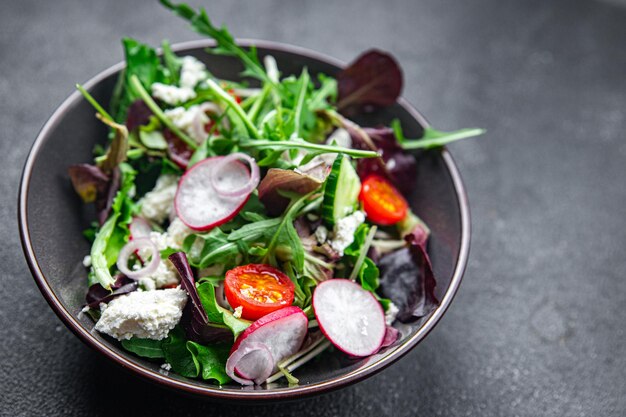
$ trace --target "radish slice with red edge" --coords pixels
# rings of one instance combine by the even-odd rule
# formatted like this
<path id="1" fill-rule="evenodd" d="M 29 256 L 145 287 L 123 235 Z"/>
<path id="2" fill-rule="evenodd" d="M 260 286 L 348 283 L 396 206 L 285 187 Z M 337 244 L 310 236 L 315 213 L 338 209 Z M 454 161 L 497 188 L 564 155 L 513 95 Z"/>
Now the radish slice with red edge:
<path id="1" fill-rule="evenodd" d="M 149 238 L 138 238 L 130 241 L 121 249 L 116 263 L 118 268 L 121 273 L 130 278 L 136 280 L 155 272 L 158 267 L 160 260 L 160 254 L 154 243 Z M 142 268 L 135 270 L 128 269 L 128 262 L 131 255 L 138 251 L 143 251 L 148 249 L 150 252 L 150 260 L 146 263 L 144 260 L 144 265 Z"/>
<path id="2" fill-rule="evenodd" d="M 243 385 L 252 385 L 255 383 L 259 385 L 270 376 L 275 365 L 275 362 L 269 349 L 265 344 L 251 341 L 243 344 L 229 356 L 225 366 L 226 373 L 235 381 Z M 237 375 L 247 375 L 242 378 Z"/>
<path id="3" fill-rule="evenodd" d="M 330 279 L 319 284 L 313 293 L 312 305 L 321 331 L 338 349 L 352 356 L 359 357 L 369 356 L 377 351 L 382 345 L 386 332 L 386 326 L 384 314 L 382 307 L 371 292 L 365 290 L 359 285 L 347 279 Z"/>
<path id="4" fill-rule="evenodd" d="M 215 165 L 215 173 L 211 178 L 213 187 L 219 195 L 226 197 L 239 197 L 243 195 L 248 195 L 258 186 L 260 179 L 260 173 L 259 168 L 254 159 L 246 154 L 238 152 L 226 156 Z M 250 172 L 248 181 L 242 184 L 234 184 L 227 179 L 228 171 L 228 165 L 240 162 L 240 160 L 245 160 L 249 166 Z"/>
<path id="5" fill-rule="evenodd" d="M 217 164 L 226 157 L 211 157 L 196 164 L 184 174 L 180 180 L 174 201 L 176 213 L 186 226 L 197 231 L 206 231 L 227 222 L 235 217 L 248 200 L 250 193 L 236 197 L 226 197 L 219 194 L 213 186 L 213 177 L 215 173 Z M 220 174 L 222 178 L 221 187 L 238 187 L 242 184 L 249 181 L 250 174 L 245 165 L 239 162 L 225 164 Z"/>
<path id="6" fill-rule="evenodd" d="M 298 307 L 290 306 L 281 309 L 268 314 L 253 322 L 237 339 L 231 350 L 231 355 L 248 343 L 253 342 L 264 343 L 271 353 L 275 363 L 272 367 L 274 373 L 277 369 L 277 364 L 286 358 L 296 353 L 301 347 L 308 330 L 308 319 L 302 310 Z M 236 370 L 242 376 L 250 376 L 246 369 L 241 369 L 237 365 Z"/>

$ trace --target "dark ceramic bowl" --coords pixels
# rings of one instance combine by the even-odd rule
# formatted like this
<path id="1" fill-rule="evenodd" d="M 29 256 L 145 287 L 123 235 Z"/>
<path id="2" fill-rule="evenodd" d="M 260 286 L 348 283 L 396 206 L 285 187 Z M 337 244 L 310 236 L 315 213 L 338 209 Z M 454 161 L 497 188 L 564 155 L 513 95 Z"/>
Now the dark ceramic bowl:
<path id="1" fill-rule="evenodd" d="M 35 280 L 46 300 L 68 328 L 87 344 L 123 367 L 155 383 L 184 392 L 218 399 L 256 401 L 300 398 L 329 391 L 355 383 L 382 370 L 410 351 L 432 330 L 449 306 L 459 286 L 468 257 L 470 236 L 470 223 L 467 199 L 460 175 L 450 155 L 446 150 L 418 154 L 418 178 L 410 200 L 412 206 L 433 230 L 429 250 L 437 280 L 436 294 L 442 304 L 428 316 L 415 323 L 401 327 L 402 339 L 394 345 L 370 357 L 356 360 L 336 351 L 329 351 L 295 372 L 301 384 L 290 388 L 284 381 L 268 387 L 244 388 L 233 385 L 219 387 L 162 371 L 159 365 L 142 359 L 124 351 L 117 342 L 92 331 L 93 323 L 89 317 L 79 317 L 86 290 L 86 273 L 81 261 L 91 248 L 81 233 L 95 217 L 93 209 L 85 206 L 73 192 L 67 173 L 68 165 L 92 161 L 92 149 L 95 144 L 104 142 L 107 134 L 105 126 L 94 118 L 94 109 L 75 91 L 59 107 L 45 125 L 34 143 L 24 168 L 19 197 L 19 225 L 24 252 Z M 299 73 L 305 65 L 314 76 L 318 73 L 335 74 L 342 66 L 341 62 L 308 50 L 264 41 L 241 41 L 242 46 L 256 44 L 260 55 L 273 54 L 285 75 Z M 394 118 L 399 118 L 409 137 L 418 137 L 427 121 L 402 98 L 396 105 L 358 120 L 365 125 L 387 124 Z M 175 50 L 182 54 L 193 55 L 204 61 L 211 72 L 221 78 L 236 79 L 242 67 L 234 58 L 206 54 L 203 49 L 212 45 L 208 40 L 178 44 Z M 116 78 L 123 65 L 119 64 L 105 70 L 84 85 L 99 102 L 108 103 Z"/>

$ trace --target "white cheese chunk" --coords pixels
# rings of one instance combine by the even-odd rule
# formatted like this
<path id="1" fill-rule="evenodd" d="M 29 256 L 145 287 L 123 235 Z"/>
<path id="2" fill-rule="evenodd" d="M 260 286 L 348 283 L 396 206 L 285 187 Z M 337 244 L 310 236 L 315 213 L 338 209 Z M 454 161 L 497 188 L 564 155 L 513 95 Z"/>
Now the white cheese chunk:
<path id="1" fill-rule="evenodd" d="M 389 305 L 385 313 L 385 321 L 387 325 L 391 326 L 396 319 L 396 318 L 399 312 L 398 308 L 393 302 L 389 302 Z"/>
<path id="2" fill-rule="evenodd" d="M 156 82 L 152 84 L 151 88 L 152 96 L 170 105 L 177 105 L 190 100 L 196 97 L 195 91 L 191 88 L 168 85 Z"/>
<path id="3" fill-rule="evenodd" d="M 327 228 L 325 226 L 321 225 L 316 228 L 316 229 L 314 233 L 318 243 L 321 245 L 325 243 L 327 241 L 329 232 Z"/>
<path id="4" fill-rule="evenodd" d="M 208 75 L 205 65 L 197 59 L 191 56 L 186 56 L 182 58 L 182 63 L 180 77 L 180 86 L 183 88 L 187 88 L 191 89 L 195 88 L 197 84 L 206 79 Z"/>
<path id="5" fill-rule="evenodd" d="M 330 242 L 331 247 L 342 257 L 344 251 L 354 240 L 354 235 L 359 225 L 361 225 L 365 220 L 365 214 L 361 211 L 357 211 L 339 220 L 335 225 L 333 232 L 333 238 Z"/>
<path id="6" fill-rule="evenodd" d="M 175 217 L 171 222 L 167 230 L 167 234 L 169 237 L 169 241 L 170 247 L 178 249 L 182 247 L 184 240 L 194 231 L 187 227 L 179 217 Z"/>
<path id="7" fill-rule="evenodd" d="M 168 218 L 173 209 L 173 204 L 177 188 L 178 181 L 178 177 L 174 175 L 161 175 L 156 182 L 154 189 L 145 194 L 143 198 L 139 202 L 141 209 L 141 217 L 154 222 L 161 224 Z"/>
<path id="8" fill-rule="evenodd" d="M 103 309 L 102 314 L 95 326 L 95 330 L 109 335 L 119 340 L 129 339 L 133 337 L 161 340 L 167 337 L 168 333 L 177 325 L 181 318 L 183 309 L 187 301 L 187 293 L 179 288 L 150 291 L 137 291 L 115 298 Z"/>

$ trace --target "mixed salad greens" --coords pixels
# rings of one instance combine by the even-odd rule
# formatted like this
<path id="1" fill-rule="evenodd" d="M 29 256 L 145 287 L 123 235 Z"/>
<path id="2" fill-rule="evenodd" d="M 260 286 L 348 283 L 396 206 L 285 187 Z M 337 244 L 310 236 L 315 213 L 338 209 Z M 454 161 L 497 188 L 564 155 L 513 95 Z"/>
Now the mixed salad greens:
<path id="1" fill-rule="evenodd" d="M 77 164 L 68 169 L 73 186 L 85 202 L 94 202 L 99 218 L 84 235 L 93 242 L 91 252 L 85 259 L 89 285 L 85 311 L 96 321 L 95 329 L 121 341 L 122 346 L 136 355 L 163 363 L 163 368 L 185 376 L 224 384 L 232 380 L 245 385 L 270 383 L 284 376 L 292 385 L 298 382 L 291 372 L 332 346 L 354 357 L 368 356 L 396 342 L 399 333 L 392 325 L 394 321 L 408 322 L 428 314 L 439 304 L 434 294 L 435 280 L 426 248 L 430 230 L 410 208 L 405 196 L 411 189 L 416 173 L 416 160 L 410 150 L 438 148 L 449 142 L 483 133 L 479 128 L 446 133 L 428 127 L 420 139 L 406 139 L 397 120 L 389 127 L 361 127 L 348 118 L 394 104 L 402 90 L 402 72 L 392 56 L 376 50 L 366 52 L 334 77 L 321 74 L 314 77 L 304 67 L 299 75 L 282 75 L 273 56 L 259 57 L 255 48 L 240 48 L 227 30 L 215 28 L 204 11 L 162 0 L 165 6 L 191 23 L 193 29 L 217 42 L 207 53 L 237 57 L 243 65 L 242 82 L 216 78 L 196 56 L 178 57 L 164 41 L 161 52 L 129 38 L 122 40 L 126 59 L 107 112 L 83 87 L 77 87 L 97 111 L 96 117 L 111 128 L 107 147 L 96 147 L 94 164 Z"/>

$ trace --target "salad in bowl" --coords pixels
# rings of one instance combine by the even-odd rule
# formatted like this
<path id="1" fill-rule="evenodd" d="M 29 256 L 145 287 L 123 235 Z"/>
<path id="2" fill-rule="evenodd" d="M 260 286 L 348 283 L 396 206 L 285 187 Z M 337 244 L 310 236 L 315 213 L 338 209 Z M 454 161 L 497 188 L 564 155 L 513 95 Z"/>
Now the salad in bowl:
<path id="1" fill-rule="evenodd" d="M 126 62 L 107 110 L 79 85 L 78 89 L 96 110 L 96 117 L 110 128 L 107 146 L 94 149 L 94 161 L 68 167 L 73 187 L 85 202 L 94 204 L 98 219 L 84 234 L 91 242 L 91 252 L 84 257 L 86 302 L 82 313 L 93 317 L 95 330 L 119 341 L 123 348 L 139 356 L 162 364 L 162 370 L 223 385 L 233 381 L 242 385 L 264 385 L 285 377 L 290 384 L 298 384 L 297 369 L 331 348 L 351 357 L 367 357 L 397 342 L 400 335 L 393 323 L 407 323 L 428 315 L 439 304 L 434 291 L 436 284 L 428 252 L 429 228 L 406 202 L 416 171 L 415 149 L 437 149 L 449 142 L 482 134 L 481 128 L 442 132 L 428 127 L 421 138 L 406 139 L 397 120 L 389 126 L 361 126 L 352 119 L 395 103 L 402 89 L 402 73 L 393 56 L 377 50 L 367 51 L 335 76 L 312 77 L 304 67 L 298 75 L 284 76 L 271 54 L 260 60 L 254 48 L 240 48 L 227 30 L 215 28 L 204 11 L 162 0 L 163 4 L 191 23 L 192 28 L 217 42 L 206 53 L 232 55 L 241 61 L 245 83 L 218 78 L 196 57 L 175 55 L 165 41 L 160 52 L 131 38 L 123 41 Z"/>

